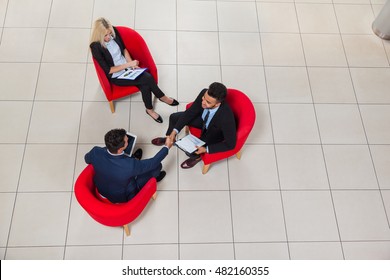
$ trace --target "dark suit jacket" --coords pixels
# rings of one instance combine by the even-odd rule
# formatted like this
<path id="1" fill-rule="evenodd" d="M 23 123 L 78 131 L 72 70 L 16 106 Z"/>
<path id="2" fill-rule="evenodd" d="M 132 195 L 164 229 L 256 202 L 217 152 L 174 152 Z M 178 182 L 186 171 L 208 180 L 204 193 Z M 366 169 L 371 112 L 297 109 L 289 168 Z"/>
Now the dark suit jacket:
<path id="1" fill-rule="evenodd" d="M 236 125 L 234 115 L 230 107 L 226 102 L 222 102 L 219 108 L 210 122 L 207 130 L 201 137 L 202 140 L 206 142 L 210 154 L 230 150 L 234 148 L 236 144 Z M 203 89 L 191 106 L 184 113 L 179 119 L 174 128 L 179 131 L 186 125 L 196 118 L 200 118 L 204 110 L 201 105 L 203 96 L 208 89 Z"/>
<path id="2" fill-rule="evenodd" d="M 113 74 L 109 74 L 110 70 L 111 67 L 115 66 L 111 55 L 107 48 L 102 47 L 100 43 L 101 42 L 91 42 L 90 47 L 92 55 L 96 60 L 106 74 L 109 80 Z M 118 45 L 121 51 L 122 55 L 124 55 L 124 52 L 125 46 L 121 37 L 119 33 L 115 27 L 113 27 L 115 32 L 116 36 L 114 39 L 115 41 Z"/>
<path id="3" fill-rule="evenodd" d="M 123 155 L 114 156 L 108 153 L 107 148 L 95 147 L 85 155 L 85 162 L 88 164 L 92 164 L 95 170 L 94 182 L 100 193 L 112 202 L 127 202 L 129 193 L 136 192 L 142 187 L 137 185 L 137 176 L 150 172 L 160 166 L 161 162 L 166 156 L 168 153 L 168 148 L 164 147 L 152 158 L 143 160 L 138 160 L 134 158 Z"/>

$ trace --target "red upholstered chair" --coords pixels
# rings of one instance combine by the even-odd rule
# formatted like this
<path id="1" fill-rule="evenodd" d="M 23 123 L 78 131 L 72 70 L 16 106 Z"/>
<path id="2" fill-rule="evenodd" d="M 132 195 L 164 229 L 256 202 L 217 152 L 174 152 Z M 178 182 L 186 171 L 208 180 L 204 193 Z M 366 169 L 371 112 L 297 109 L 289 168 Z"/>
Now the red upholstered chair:
<path id="1" fill-rule="evenodd" d="M 140 62 L 139 66 L 143 68 L 148 68 L 149 73 L 153 76 L 157 84 L 158 80 L 157 68 L 153 58 L 144 40 L 139 33 L 134 30 L 127 27 L 118 26 L 117 29 L 123 41 L 126 48 L 129 52 L 132 58 Z M 95 59 L 93 57 L 93 60 L 97 75 L 102 88 L 110 105 L 111 112 L 114 113 L 115 109 L 113 101 L 118 99 L 135 93 L 140 90 L 135 86 L 119 86 L 111 84 L 108 79 L 103 70 Z"/>
<path id="2" fill-rule="evenodd" d="M 232 150 L 210 154 L 206 153 L 202 155 L 202 160 L 204 164 L 202 170 L 202 174 L 206 174 L 210 167 L 211 163 L 227 158 L 234 155 L 239 159 L 241 158 L 241 152 L 242 148 L 250 133 L 255 123 L 256 115 L 253 105 L 251 101 L 245 94 L 238 90 L 234 89 L 228 89 L 228 93 L 226 99 L 234 114 L 237 126 L 237 140 L 235 148 Z M 196 136 L 200 138 L 201 130 L 193 127 L 189 127 L 189 131 Z M 188 103 L 186 109 L 190 107 L 192 103 Z"/>
<path id="3" fill-rule="evenodd" d="M 147 183 L 135 197 L 128 202 L 115 204 L 110 202 L 99 195 L 93 182 L 94 170 L 93 165 L 88 165 L 82 172 L 76 180 L 74 190 L 76 198 L 84 210 L 95 220 L 103 225 L 115 227 L 118 226 L 123 226 L 127 236 L 130 236 L 130 230 L 128 224 L 137 218 L 141 213 L 151 198 L 155 199 L 157 186 L 155 178 L 150 179 Z"/>

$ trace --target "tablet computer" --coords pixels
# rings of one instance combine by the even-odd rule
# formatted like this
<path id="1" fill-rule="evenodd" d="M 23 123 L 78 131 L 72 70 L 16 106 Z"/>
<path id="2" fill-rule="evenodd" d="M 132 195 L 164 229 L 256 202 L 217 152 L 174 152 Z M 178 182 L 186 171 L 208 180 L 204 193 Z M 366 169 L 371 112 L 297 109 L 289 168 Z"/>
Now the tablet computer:
<path id="1" fill-rule="evenodd" d="M 126 133 L 126 134 L 128 138 L 128 145 L 124 152 L 129 156 L 131 156 L 133 153 L 135 145 L 137 138 L 137 136 L 129 132 Z"/>

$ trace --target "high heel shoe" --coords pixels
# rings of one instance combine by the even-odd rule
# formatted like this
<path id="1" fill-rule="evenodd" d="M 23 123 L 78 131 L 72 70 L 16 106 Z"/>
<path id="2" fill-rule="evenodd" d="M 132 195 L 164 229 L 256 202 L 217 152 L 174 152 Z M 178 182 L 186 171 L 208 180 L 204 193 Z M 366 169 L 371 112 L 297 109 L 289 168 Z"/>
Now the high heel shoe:
<path id="1" fill-rule="evenodd" d="M 157 119 L 155 119 L 151 114 L 150 115 L 146 109 L 146 113 L 155 121 L 159 123 L 163 123 L 163 120 L 161 116 L 159 114 Z"/>
<path id="2" fill-rule="evenodd" d="M 180 103 L 176 100 L 172 98 L 173 100 L 172 104 L 171 102 L 170 104 L 165 102 L 160 99 L 162 98 L 159 98 L 159 100 L 171 106 L 178 106 L 179 104 Z"/>

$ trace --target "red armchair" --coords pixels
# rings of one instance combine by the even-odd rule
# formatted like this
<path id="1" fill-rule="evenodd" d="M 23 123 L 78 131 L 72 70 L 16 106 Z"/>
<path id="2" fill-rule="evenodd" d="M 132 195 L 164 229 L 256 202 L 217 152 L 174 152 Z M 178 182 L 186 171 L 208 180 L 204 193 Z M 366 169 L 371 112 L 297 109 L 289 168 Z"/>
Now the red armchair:
<path id="1" fill-rule="evenodd" d="M 236 122 L 237 128 L 237 140 L 235 148 L 232 150 L 211 154 L 206 153 L 201 155 L 204 165 L 202 169 L 202 174 L 206 174 L 210 167 L 211 163 L 227 158 L 234 155 L 239 159 L 241 158 L 241 152 L 242 148 L 250 133 L 255 123 L 256 115 L 253 105 L 251 101 L 245 94 L 238 90 L 234 89 L 228 89 L 228 93 L 226 99 L 234 114 Z M 196 136 L 200 138 L 201 130 L 193 127 L 189 127 L 189 131 Z M 188 108 L 193 103 L 190 103 L 185 107 Z"/>
<path id="2" fill-rule="evenodd" d="M 142 212 L 151 198 L 155 200 L 157 186 L 155 178 L 150 179 L 147 183 L 135 197 L 126 203 L 119 203 L 115 204 L 110 202 L 99 195 L 93 182 L 94 170 L 93 165 L 88 165 L 82 172 L 76 180 L 74 190 L 77 201 L 92 218 L 103 225 L 115 227 L 118 226 L 123 226 L 127 236 L 130 236 L 130 230 L 128 224 L 137 218 Z"/>
<path id="3" fill-rule="evenodd" d="M 157 84 L 158 80 L 157 68 L 152 56 L 144 40 L 139 33 L 134 30 L 127 27 L 118 26 L 117 29 L 123 41 L 126 48 L 130 54 L 133 59 L 139 60 L 140 64 L 139 66 L 143 68 L 147 68 L 150 73 L 154 78 Z M 109 101 L 111 112 L 114 113 L 115 109 L 113 101 L 118 99 L 135 93 L 140 90 L 135 86 L 119 86 L 111 84 L 103 70 L 98 63 L 94 58 L 92 58 L 96 71 L 99 81 L 108 101 Z"/>

